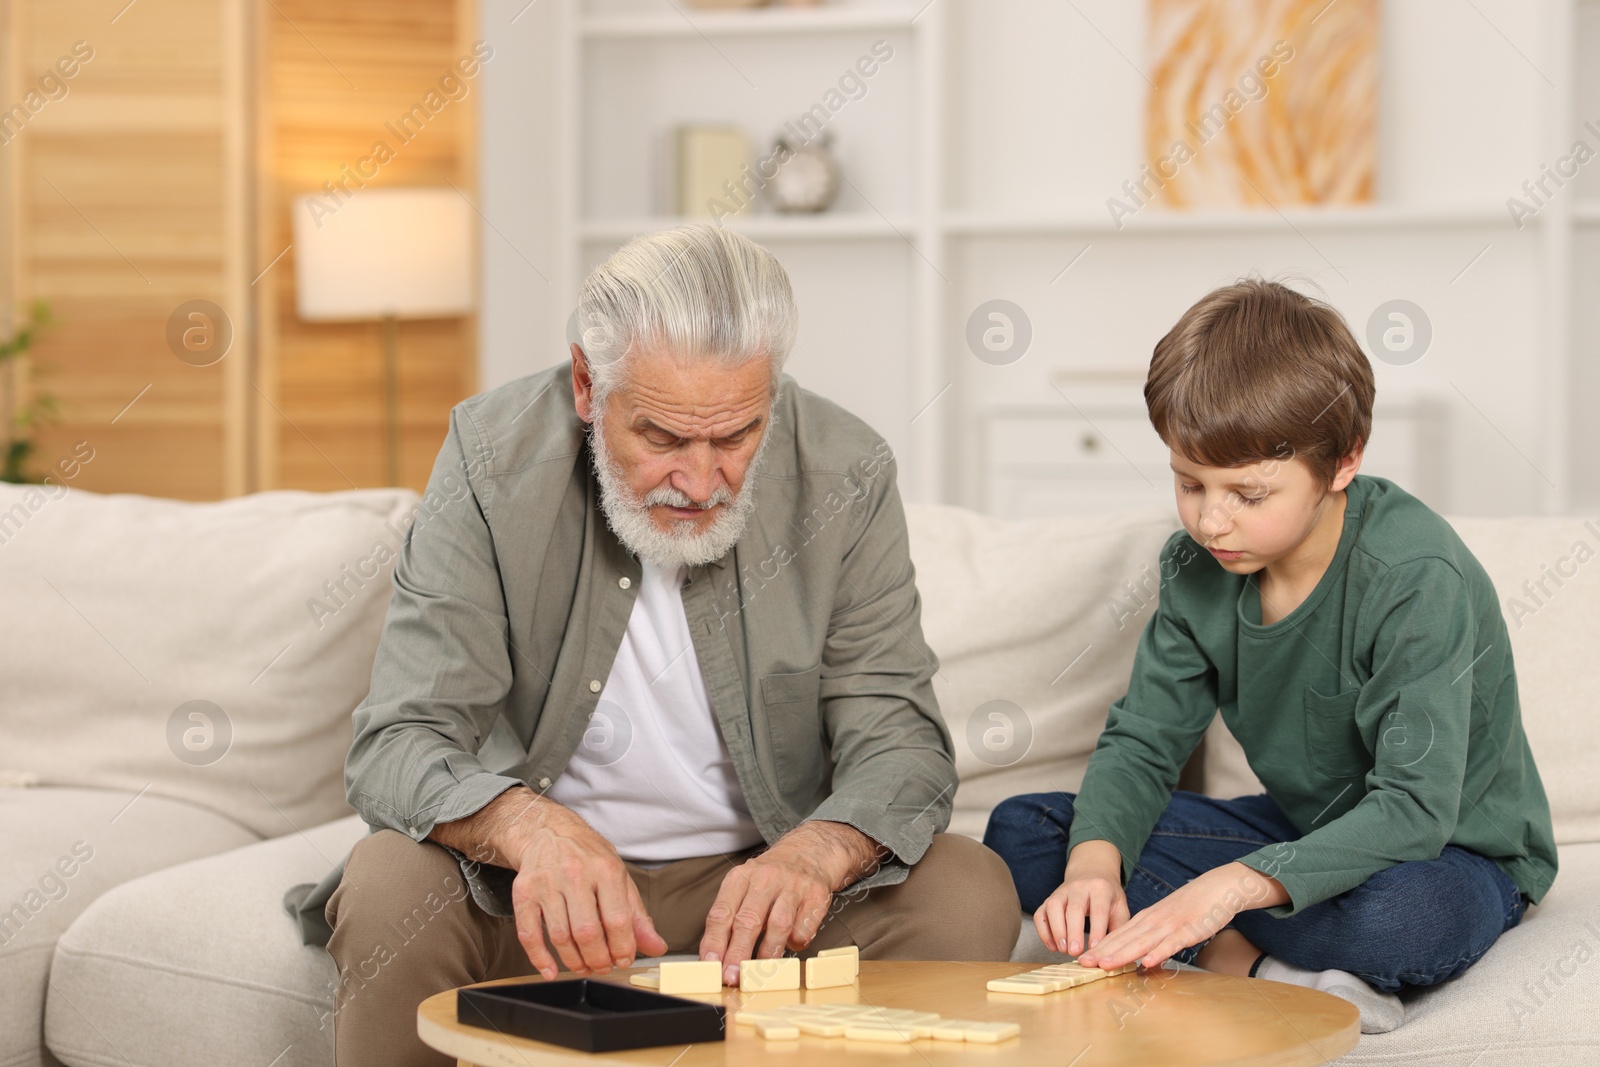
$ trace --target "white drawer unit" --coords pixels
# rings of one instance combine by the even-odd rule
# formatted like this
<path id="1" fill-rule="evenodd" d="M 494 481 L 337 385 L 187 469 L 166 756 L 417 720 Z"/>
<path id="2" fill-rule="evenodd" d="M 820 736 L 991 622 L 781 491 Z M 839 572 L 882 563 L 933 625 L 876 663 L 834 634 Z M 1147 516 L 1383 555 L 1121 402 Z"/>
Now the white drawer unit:
<path id="1" fill-rule="evenodd" d="M 1149 422 L 1139 390 L 1099 388 L 1066 391 L 1057 403 L 994 407 L 980 419 L 982 506 L 987 513 L 1014 518 L 1097 514 L 1148 506 L 1174 506 L 1175 499 L 1169 452 Z M 1439 512 L 1450 508 L 1445 496 L 1445 407 L 1440 397 L 1418 396 L 1378 402 L 1374 410 L 1372 434 L 1360 472 L 1391 479 Z"/>

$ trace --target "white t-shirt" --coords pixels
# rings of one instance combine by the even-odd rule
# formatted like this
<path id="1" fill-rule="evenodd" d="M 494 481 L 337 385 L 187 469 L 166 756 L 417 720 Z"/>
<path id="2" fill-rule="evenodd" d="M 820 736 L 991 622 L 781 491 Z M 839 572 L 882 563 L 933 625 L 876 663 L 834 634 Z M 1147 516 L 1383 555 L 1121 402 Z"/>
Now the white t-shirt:
<path id="1" fill-rule="evenodd" d="M 681 596 L 685 567 L 664 569 L 645 561 L 639 590 L 621 644 L 583 741 L 564 773 L 554 782 L 546 795 L 580 814 L 630 862 L 653 863 L 739 851 L 763 840 L 750 815 L 730 757 L 712 710 L 692 642 Z"/>

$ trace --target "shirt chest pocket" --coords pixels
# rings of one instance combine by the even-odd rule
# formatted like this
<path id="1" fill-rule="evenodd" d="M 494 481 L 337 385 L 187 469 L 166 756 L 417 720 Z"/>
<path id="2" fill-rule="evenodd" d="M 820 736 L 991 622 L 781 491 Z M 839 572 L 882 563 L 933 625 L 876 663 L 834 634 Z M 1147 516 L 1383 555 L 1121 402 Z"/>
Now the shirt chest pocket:
<path id="1" fill-rule="evenodd" d="M 761 678 L 762 699 L 778 786 L 784 794 L 810 794 L 826 787 L 828 756 L 821 723 L 819 702 L 821 666 L 820 661 L 815 667 L 799 672 L 770 674 Z"/>
<path id="2" fill-rule="evenodd" d="M 1355 714 L 1361 692 L 1359 688 L 1328 696 L 1307 685 L 1303 693 L 1305 724 L 1305 752 L 1311 771 L 1326 777 L 1340 779 L 1362 776 L 1371 768 L 1371 759 L 1359 730 Z"/>

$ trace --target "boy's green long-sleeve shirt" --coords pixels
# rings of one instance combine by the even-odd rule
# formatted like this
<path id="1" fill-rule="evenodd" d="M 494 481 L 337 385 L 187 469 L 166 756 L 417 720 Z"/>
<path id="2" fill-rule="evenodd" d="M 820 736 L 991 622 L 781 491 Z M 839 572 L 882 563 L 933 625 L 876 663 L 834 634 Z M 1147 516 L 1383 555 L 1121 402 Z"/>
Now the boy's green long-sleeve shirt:
<path id="1" fill-rule="evenodd" d="M 1447 844 L 1469 849 L 1495 861 L 1531 901 L 1538 902 L 1555 878 L 1557 859 L 1547 799 L 1521 723 L 1512 650 L 1495 591 L 1487 575 L 1444 518 L 1386 479 L 1359 475 L 1348 485 L 1345 519 L 1335 556 L 1310 596 L 1285 619 L 1263 626 L 1257 576 L 1231 574 L 1181 529 L 1162 548 L 1159 604 L 1140 639 L 1127 694 L 1113 705 L 1078 795 L 1067 848 L 1089 839 L 1105 839 L 1119 847 L 1125 882 L 1178 780 L 1179 771 L 1218 711 L 1241 745 L 1255 774 L 1303 836 L 1291 843 L 1266 846 L 1239 861 L 1280 881 L 1292 900 L 1265 911 L 1283 918 L 1359 885 L 1376 872 L 1401 861 L 1435 859 Z"/>

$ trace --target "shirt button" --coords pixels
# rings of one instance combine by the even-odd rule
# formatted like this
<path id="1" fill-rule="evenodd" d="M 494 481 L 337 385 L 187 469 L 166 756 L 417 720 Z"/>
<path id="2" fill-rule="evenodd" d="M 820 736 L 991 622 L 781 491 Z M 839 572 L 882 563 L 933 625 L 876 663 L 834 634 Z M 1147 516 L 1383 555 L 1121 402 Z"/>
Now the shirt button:
<path id="1" fill-rule="evenodd" d="M 631 587 L 631 579 L 626 576 L 620 577 L 618 583 L 620 588 L 625 590 Z"/>
<path id="2" fill-rule="evenodd" d="M 551 779 L 547 777 L 541 777 L 538 782 L 539 789 L 548 789 L 551 784 Z"/>
<path id="3" fill-rule="evenodd" d="M 596 679 L 590 681 L 588 688 L 593 693 L 597 693 L 601 692 L 603 687 L 601 681 Z"/>

